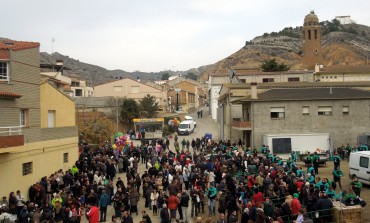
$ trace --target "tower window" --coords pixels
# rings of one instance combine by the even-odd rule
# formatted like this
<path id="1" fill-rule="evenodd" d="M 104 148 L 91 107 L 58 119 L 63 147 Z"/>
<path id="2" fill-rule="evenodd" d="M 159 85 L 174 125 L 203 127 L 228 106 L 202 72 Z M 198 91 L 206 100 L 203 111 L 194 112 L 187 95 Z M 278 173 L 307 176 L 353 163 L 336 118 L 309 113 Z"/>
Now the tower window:
<path id="1" fill-rule="evenodd" d="M 314 31 L 315 39 L 317 39 L 317 30 Z"/>
<path id="2" fill-rule="evenodd" d="M 308 30 L 308 39 L 311 40 L 311 30 Z"/>

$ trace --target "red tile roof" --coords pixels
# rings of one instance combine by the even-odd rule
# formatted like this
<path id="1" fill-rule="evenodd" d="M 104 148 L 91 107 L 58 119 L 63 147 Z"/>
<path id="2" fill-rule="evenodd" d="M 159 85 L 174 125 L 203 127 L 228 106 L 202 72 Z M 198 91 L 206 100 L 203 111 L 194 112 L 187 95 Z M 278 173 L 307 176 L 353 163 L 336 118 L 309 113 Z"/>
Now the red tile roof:
<path id="1" fill-rule="evenodd" d="M 40 43 L 36 42 L 35 42 L 17 41 L 8 39 L 4 39 L 0 40 L 0 49 L 11 49 L 16 51 L 17 50 L 21 50 L 35 48 L 40 46 Z"/>
<path id="2" fill-rule="evenodd" d="M 7 92 L 0 92 L 0 97 L 15 98 L 19 98 L 23 96 L 15 93 Z"/>

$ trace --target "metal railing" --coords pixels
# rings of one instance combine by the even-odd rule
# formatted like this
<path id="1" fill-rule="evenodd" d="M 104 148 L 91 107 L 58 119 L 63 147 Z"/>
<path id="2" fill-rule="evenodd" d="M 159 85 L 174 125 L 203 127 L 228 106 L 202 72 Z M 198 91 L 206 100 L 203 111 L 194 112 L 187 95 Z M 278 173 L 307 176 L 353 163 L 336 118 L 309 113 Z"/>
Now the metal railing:
<path id="1" fill-rule="evenodd" d="M 9 126 L 5 127 L 0 127 L 0 136 L 5 136 L 16 135 L 20 135 L 22 132 L 23 126 Z"/>

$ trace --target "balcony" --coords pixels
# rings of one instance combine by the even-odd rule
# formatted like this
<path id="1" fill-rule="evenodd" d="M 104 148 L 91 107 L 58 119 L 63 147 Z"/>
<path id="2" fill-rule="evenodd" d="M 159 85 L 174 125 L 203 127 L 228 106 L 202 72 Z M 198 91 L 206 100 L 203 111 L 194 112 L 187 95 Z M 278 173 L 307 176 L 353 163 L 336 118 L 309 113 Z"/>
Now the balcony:
<path id="1" fill-rule="evenodd" d="M 3 148 L 13 147 L 20 146 L 24 145 L 24 136 L 22 132 L 22 126 L 11 126 L 7 127 L 0 127 L 0 149 Z"/>
<path id="2" fill-rule="evenodd" d="M 251 130 L 252 126 L 250 121 L 238 120 L 233 120 L 232 124 L 232 128 L 234 129 L 241 130 Z"/>

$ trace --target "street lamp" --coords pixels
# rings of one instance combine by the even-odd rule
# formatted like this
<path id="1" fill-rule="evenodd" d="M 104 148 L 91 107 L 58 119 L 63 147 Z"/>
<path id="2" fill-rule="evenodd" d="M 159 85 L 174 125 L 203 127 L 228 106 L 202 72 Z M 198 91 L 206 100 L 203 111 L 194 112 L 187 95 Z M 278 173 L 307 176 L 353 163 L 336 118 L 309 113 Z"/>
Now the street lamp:
<path id="1" fill-rule="evenodd" d="M 179 88 L 175 88 L 176 94 L 176 111 L 179 111 L 179 92 L 182 90 Z"/>

